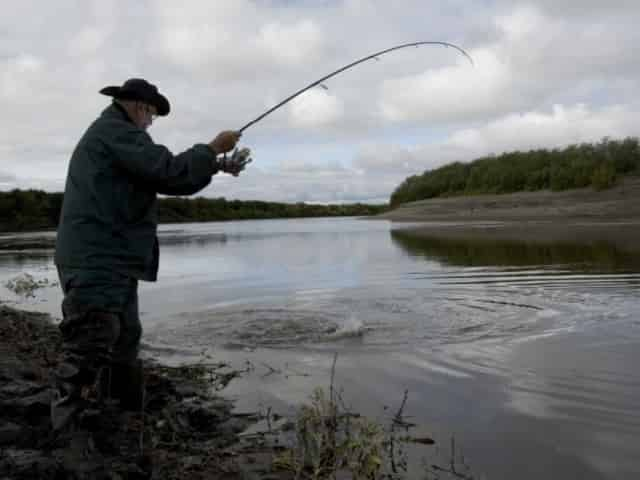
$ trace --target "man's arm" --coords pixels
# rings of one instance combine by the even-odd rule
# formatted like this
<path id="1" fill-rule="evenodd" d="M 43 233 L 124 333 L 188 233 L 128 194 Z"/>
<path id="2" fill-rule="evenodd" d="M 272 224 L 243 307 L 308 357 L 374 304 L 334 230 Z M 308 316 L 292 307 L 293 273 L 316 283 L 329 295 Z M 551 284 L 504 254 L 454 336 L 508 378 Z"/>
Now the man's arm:
<path id="1" fill-rule="evenodd" d="M 130 128 L 123 132 L 108 144 L 115 164 L 136 179 L 160 193 L 172 195 L 188 195 L 198 192 L 209 184 L 211 180 L 211 176 L 217 172 L 214 152 L 205 144 L 198 144 L 177 155 L 173 155 L 171 151 L 163 145 L 155 144 L 147 133 L 138 129 Z"/>

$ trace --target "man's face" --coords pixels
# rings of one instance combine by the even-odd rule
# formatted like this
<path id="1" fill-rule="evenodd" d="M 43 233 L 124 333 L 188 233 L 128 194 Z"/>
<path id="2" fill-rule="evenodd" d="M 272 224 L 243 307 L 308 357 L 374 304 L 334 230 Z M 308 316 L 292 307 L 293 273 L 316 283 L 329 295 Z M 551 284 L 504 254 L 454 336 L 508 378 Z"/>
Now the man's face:
<path id="1" fill-rule="evenodd" d="M 146 130 L 152 125 L 153 121 L 157 116 L 157 110 L 154 106 L 141 102 L 136 102 L 136 109 L 135 122 L 138 127 L 144 130 Z"/>

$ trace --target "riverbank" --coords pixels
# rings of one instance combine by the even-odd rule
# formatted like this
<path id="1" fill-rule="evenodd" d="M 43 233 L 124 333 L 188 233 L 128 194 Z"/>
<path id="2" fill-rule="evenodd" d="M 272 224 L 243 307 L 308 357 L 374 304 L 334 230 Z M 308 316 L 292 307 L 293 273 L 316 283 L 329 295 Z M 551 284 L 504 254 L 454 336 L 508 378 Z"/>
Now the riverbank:
<path id="1" fill-rule="evenodd" d="M 521 192 L 511 194 L 466 196 L 445 198 L 437 198 L 408 203 L 376 217 L 399 222 L 541 222 L 559 223 L 640 222 L 640 179 L 636 177 L 628 177 L 612 188 L 602 191 L 598 191 L 588 188 L 556 192 L 549 191 Z"/>
<path id="2" fill-rule="evenodd" d="M 23 311 L 0 305 L 0 478 L 21 479 L 161 479 L 247 479 L 336 478 L 387 478 L 391 471 L 398 479 L 405 478 L 411 466 L 408 455 L 411 445 L 420 450 L 435 443 L 431 437 L 409 435 L 413 424 L 405 421 L 403 413 L 407 395 L 387 427 L 345 408 L 340 392 L 334 387 L 335 355 L 329 389 L 315 388 L 308 404 L 301 405 L 295 415 L 284 417 L 272 411 L 237 412 L 232 401 L 215 393 L 224 389 L 231 381 L 251 373 L 255 368 L 248 360 L 244 369 L 238 370 L 225 363 L 208 360 L 181 366 L 162 365 L 146 359 L 144 370 L 145 385 L 144 408 L 138 412 L 125 412 L 109 401 L 98 409 L 88 406 L 73 431 L 54 435 L 50 428 L 49 410 L 53 369 L 61 357 L 61 337 L 47 314 Z M 414 464 L 428 478 L 463 478 L 459 472 L 468 472 L 468 466 L 455 467 L 453 457 L 446 466 Z M 281 372 L 267 365 L 270 374 Z"/>
<path id="3" fill-rule="evenodd" d="M 145 366 L 146 399 L 144 409 L 139 412 L 123 412 L 113 407 L 83 419 L 81 428 L 72 434 L 53 436 L 49 426 L 49 411 L 51 372 L 60 355 L 61 341 L 57 328 L 52 324 L 48 315 L 17 310 L 0 305 L 0 477 L 16 479 L 48 479 L 155 478 L 159 479 L 198 478 L 259 478 L 268 473 L 274 478 L 286 478 L 281 471 L 278 477 L 272 467 L 273 460 L 280 450 L 256 439 L 242 438 L 239 434 L 260 419 L 259 413 L 234 413 L 232 402 L 211 393 L 212 389 L 221 389 L 242 373 L 223 364 L 203 363 L 185 367 L 170 367 L 147 362 Z"/>

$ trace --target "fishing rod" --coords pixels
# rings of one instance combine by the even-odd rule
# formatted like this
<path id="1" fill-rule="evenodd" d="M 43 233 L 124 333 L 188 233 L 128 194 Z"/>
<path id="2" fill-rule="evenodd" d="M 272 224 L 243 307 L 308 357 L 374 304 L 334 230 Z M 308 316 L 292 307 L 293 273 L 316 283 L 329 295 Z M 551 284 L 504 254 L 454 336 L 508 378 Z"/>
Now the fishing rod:
<path id="1" fill-rule="evenodd" d="M 243 132 L 248 128 L 261 120 L 271 113 L 278 109 L 311 88 L 319 85 L 326 89 L 328 88 L 321 83 L 328 79 L 363 62 L 374 59 L 379 60 L 378 56 L 397 50 L 410 47 L 417 47 L 425 45 L 437 45 L 454 48 L 466 57 L 470 62 L 473 67 L 474 63 L 473 60 L 469 54 L 459 46 L 451 43 L 439 41 L 420 41 L 398 45 L 372 54 L 357 60 L 336 70 L 303 88 L 294 93 L 263 113 L 259 116 L 246 124 L 238 130 L 239 134 Z"/>

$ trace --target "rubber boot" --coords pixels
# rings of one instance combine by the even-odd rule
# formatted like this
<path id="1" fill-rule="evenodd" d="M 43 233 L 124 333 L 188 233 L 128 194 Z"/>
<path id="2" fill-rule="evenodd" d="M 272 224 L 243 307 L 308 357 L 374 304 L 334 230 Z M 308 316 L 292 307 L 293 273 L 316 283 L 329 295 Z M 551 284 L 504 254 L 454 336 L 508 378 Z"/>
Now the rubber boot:
<path id="1" fill-rule="evenodd" d="M 82 391 L 82 384 L 78 382 L 81 375 L 81 370 L 71 363 L 65 362 L 61 362 L 54 371 L 55 385 L 52 392 L 50 407 L 50 415 L 52 427 L 55 432 L 59 432 L 68 427 L 77 416 L 79 412 L 85 408 L 86 404 L 81 395 Z"/>
<path id="2" fill-rule="evenodd" d="M 122 410 L 133 411 L 139 411 L 143 408 L 144 398 L 144 381 L 142 361 L 138 359 L 131 365 L 114 364 L 110 366 L 110 374 L 105 375 L 102 379 L 103 383 L 103 390 L 107 399 L 116 400 Z"/>

